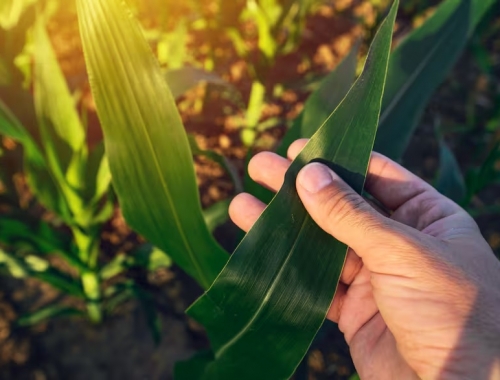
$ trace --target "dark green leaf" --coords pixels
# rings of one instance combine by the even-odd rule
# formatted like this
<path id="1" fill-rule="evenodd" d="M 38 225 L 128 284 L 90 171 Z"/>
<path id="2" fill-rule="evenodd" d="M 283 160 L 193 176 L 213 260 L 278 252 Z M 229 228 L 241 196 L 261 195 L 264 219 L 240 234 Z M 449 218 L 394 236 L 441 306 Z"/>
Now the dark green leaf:
<path id="1" fill-rule="evenodd" d="M 188 309 L 188 313 L 206 327 L 214 353 L 214 360 L 206 368 L 203 379 L 288 379 L 302 359 L 324 320 L 335 292 L 333 284 L 337 285 L 348 248 L 319 228 L 308 215 L 296 193 L 295 180 L 300 169 L 312 160 L 318 160 L 331 166 L 359 193 L 362 189 L 377 127 L 389 56 L 393 26 L 398 4 L 396 0 L 388 17 L 382 24 L 372 44 L 363 72 L 337 109 L 316 133 L 291 165 L 285 177 L 285 183 L 234 252 L 228 263 L 207 292 Z"/>
<path id="2" fill-rule="evenodd" d="M 393 159 L 400 159 L 405 150 L 425 106 L 434 91 L 444 79 L 464 48 L 468 37 L 486 12 L 497 0 L 447 0 L 441 4 L 433 15 L 421 26 L 408 35 L 400 44 L 391 55 L 378 135 L 374 149 Z"/>
<path id="3" fill-rule="evenodd" d="M 466 194 L 466 190 L 465 181 L 460 168 L 453 153 L 443 140 L 440 138 L 440 164 L 437 179 L 436 177 L 435 185 L 436 189 L 444 195 L 458 203 L 460 203 L 464 198 Z"/>
<path id="4" fill-rule="evenodd" d="M 132 19 L 120 0 L 79 0 L 78 11 L 83 45 L 92 88 L 104 134 L 106 151 L 113 178 L 113 184 L 125 217 L 130 225 L 162 250 L 169 253 L 178 265 L 197 280 L 204 287 L 208 287 L 215 278 L 227 260 L 227 255 L 211 236 L 203 219 L 189 143 L 174 101 L 157 63 L 136 22 Z"/>

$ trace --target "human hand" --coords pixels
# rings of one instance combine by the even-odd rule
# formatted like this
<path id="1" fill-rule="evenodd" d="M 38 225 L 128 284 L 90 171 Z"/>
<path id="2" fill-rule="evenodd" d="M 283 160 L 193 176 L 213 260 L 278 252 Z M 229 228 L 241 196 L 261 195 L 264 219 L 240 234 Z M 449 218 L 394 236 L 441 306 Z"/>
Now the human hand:
<path id="1" fill-rule="evenodd" d="M 374 153 L 371 158 L 365 188 L 376 199 L 391 213 L 388 217 L 378 212 L 327 167 L 318 163 L 308 164 L 297 176 L 297 191 L 307 211 L 320 227 L 350 247 L 338 289 L 327 317 L 337 323 L 350 347 L 352 358 L 361 379 L 500 379 L 500 263 L 482 236 L 475 222 L 463 209 L 402 167 L 384 156 Z M 290 161 L 272 153 L 266 152 L 256 155 L 249 163 L 249 173 L 254 180 L 275 191 L 280 188 Z M 232 220 L 243 230 L 248 231 L 266 206 L 248 194 L 239 194 L 232 202 L 229 210 Z M 288 157 L 294 159 L 308 140 L 298 140 L 289 148 Z"/>

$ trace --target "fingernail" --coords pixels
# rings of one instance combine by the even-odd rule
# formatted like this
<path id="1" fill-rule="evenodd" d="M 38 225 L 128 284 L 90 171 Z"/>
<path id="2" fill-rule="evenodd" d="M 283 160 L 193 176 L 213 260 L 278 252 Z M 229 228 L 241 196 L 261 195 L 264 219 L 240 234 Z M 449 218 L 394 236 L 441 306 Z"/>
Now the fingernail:
<path id="1" fill-rule="evenodd" d="M 305 166 L 299 173 L 297 179 L 298 184 L 302 187 L 307 191 L 311 193 L 316 193 L 332 183 L 334 179 L 338 176 L 325 165 L 318 163 L 312 163 Z"/>

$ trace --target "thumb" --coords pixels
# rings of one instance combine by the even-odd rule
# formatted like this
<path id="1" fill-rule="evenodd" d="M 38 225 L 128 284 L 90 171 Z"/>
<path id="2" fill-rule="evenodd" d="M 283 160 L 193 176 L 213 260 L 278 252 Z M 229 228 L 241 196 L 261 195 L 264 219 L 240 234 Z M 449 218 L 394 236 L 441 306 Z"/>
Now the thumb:
<path id="1" fill-rule="evenodd" d="M 299 196 L 310 216 L 320 227 L 340 241 L 354 249 L 359 256 L 363 257 L 364 253 L 387 246 L 389 241 L 392 245 L 396 243 L 408 244 L 407 230 L 400 224 L 380 214 L 336 174 L 325 165 L 318 163 L 312 163 L 307 165 L 298 173 L 296 186 Z"/>

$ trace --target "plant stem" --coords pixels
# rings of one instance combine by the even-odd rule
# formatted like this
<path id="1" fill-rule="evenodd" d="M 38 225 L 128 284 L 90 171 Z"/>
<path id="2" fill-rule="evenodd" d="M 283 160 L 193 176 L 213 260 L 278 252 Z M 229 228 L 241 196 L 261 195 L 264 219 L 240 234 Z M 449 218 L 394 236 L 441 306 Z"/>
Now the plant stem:
<path id="1" fill-rule="evenodd" d="M 86 299 L 87 310 L 88 316 L 91 322 L 98 324 L 102 321 L 101 296 L 100 282 L 99 275 L 95 272 L 86 272 L 81 275 L 81 279 L 83 287 L 87 300 Z"/>
<path id="2" fill-rule="evenodd" d="M 80 229 L 79 227 L 73 227 L 72 230 L 75 241 L 78 248 L 80 260 L 88 266 L 89 270 L 80 272 L 80 277 L 83 289 L 86 297 L 87 311 L 90 320 L 94 323 L 100 323 L 102 320 L 101 287 L 100 278 L 97 269 L 99 250 L 98 240 L 92 230 L 89 231 Z"/>
<path id="3" fill-rule="evenodd" d="M 241 137 L 243 142 L 245 146 L 250 147 L 252 146 L 255 140 L 256 134 L 256 128 L 260 119 L 264 102 L 265 94 L 265 87 L 263 83 L 257 80 L 253 80 L 252 86 L 248 105 L 246 113 L 245 122 L 245 128 L 242 132 Z"/>

